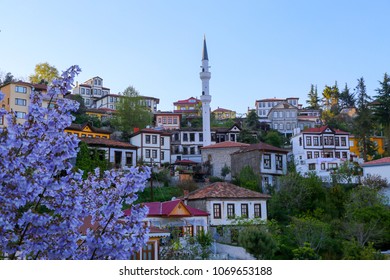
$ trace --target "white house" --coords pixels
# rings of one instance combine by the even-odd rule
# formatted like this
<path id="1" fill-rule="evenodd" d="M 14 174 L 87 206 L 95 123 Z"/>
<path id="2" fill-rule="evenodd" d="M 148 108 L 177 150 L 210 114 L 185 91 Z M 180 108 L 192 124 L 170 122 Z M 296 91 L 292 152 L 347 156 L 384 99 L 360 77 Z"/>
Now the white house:
<path id="1" fill-rule="evenodd" d="M 167 132 L 159 130 L 149 129 L 143 129 L 133 133 L 130 137 L 130 143 L 138 147 L 138 152 L 137 154 L 138 160 L 147 163 L 158 164 L 156 165 L 160 166 L 165 163 L 170 163 L 171 157 L 171 134 Z"/>
<path id="2" fill-rule="evenodd" d="M 325 182 L 329 182 L 332 170 L 336 169 L 341 165 L 350 159 L 349 133 L 326 126 L 320 126 L 322 127 L 310 128 L 300 131 L 299 128 L 294 131 L 294 134 L 290 141 L 292 145 L 292 152 L 294 156 L 294 160 L 296 165 L 297 171 L 303 175 L 313 172 Z"/>
<path id="3" fill-rule="evenodd" d="M 210 213 L 209 222 L 209 229 L 213 235 L 218 237 L 217 240 L 222 240 L 231 239 L 231 233 L 225 230 L 221 230 L 224 226 L 228 226 L 234 224 L 235 218 L 238 217 L 250 219 L 256 218 L 262 220 L 267 220 L 267 201 L 271 196 L 257 192 L 256 192 L 225 182 L 217 182 L 210 185 L 190 193 L 185 196 L 186 203 L 195 208 L 203 210 Z M 229 236 L 223 236 L 224 234 Z"/>

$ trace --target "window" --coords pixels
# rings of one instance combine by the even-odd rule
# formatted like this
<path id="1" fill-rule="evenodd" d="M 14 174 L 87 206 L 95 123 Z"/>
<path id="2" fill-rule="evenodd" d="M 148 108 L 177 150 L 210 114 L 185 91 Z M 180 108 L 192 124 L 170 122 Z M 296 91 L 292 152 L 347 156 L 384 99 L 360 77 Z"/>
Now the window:
<path id="1" fill-rule="evenodd" d="M 333 138 L 333 136 L 324 136 L 324 145 L 334 145 Z"/>
<path id="2" fill-rule="evenodd" d="M 282 162 L 283 156 L 281 155 L 276 155 L 276 169 L 278 170 L 282 170 L 283 168 L 283 160 Z"/>
<path id="3" fill-rule="evenodd" d="M 15 105 L 24 106 L 26 106 L 27 102 L 27 100 L 25 99 L 16 98 L 15 101 Z"/>
<path id="4" fill-rule="evenodd" d="M 152 150 L 152 158 L 155 158 L 153 159 L 157 158 L 157 150 Z"/>
<path id="5" fill-rule="evenodd" d="M 193 226 L 184 226 L 183 229 L 183 233 L 184 235 L 193 236 Z"/>
<path id="6" fill-rule="evenodd" d="M 271 169 L 271 155 L 269 154 L 264 154 L 263 157 L 263 164 L 265 169 Z"/>
<path id="7" fill-rule="evenodd" d="M 168 124 L 172 124 L 172 117 L 168 117 Z"/>
<path id="8" fill-rule="evenodd" d="M 152 144 L 157 144 L 157 137 L 158 136 L 154 135 L 152 137 Z"/>
<path id="9" fill-rule="evenodd" d="M 83 94 L 84 96 L 85 92 L 85 88 L 81 88 L 81 94 Z"/>
<path id="10" fill-rule="evenodd" d="M 164 146 L 164 137 L 161 137 L 160 140 L 162 146 Z"/>
<path id="11" fill-rule="evenodd" d="M 150 158 L 150 149 L 146 149 L 145 152 L 145 158 Z"/>
<path id="12" fill-rule="evenodd" d="M 90 95 L 90 89 L 86 89 L 86 94 L 89 95 Z"/>
<path id="13" fill-rule="evenodd" d="M 177 117 L 174 117 L 173 120 L 173 124 L 177 124 L 178 122 L 178 121 Z"/>
<path id="14" fill-rule="evenodd" d="M 312 159 L 312 153 L 313 152 L 309 151 L 307 153 L 307 159 Z"/>
<path id="15" fill-rule="evenodd" d="M 326 168 L 325 163 L 321 163 L 321 170 L 325 170 Z"/>
<path id="16" fill-rule="evenodd" d="M 188 134 L 187 133 L 183 133 L 183 141 L 187 142 L 188 140 Z"/>
<path id="17" fill-rule="evenodd" d="M 159 117 L 158 118 L 158 123 L 161 123 L 161 119 L 163 118 Z"/>
<path id="18" fill-rule="evenodd" d="M 195 154 L 195 147 L 190 147 L 190 154 L 193 155 Z"/>
<path id="19" fill-rule="evenodd" d="M 311 146 L 312 145 L 311 142 L 311 137 L 307 136 L 306 139 L 306 144 L 307 146 Z"/>
<path id="20" fill-rule="evenodd" d="M 228 219 L 231 219 L 235 217 L 235 205 L 233 204 L 227 204 L 227 215 Z"/>
<path id="21" fill-rule="evenodd" d="M 342 157 L 343 159 L 347 159 L 347 152 L 342 152 Z"/>
<path id="22" fill-rule="evenodd" d="M 190 142 L 194 142 L 195 140 L 195 133 L 190 133 Z"/>
<path id="23" fill-rule="evenodd" d="M 299 137 L 299 146 L 302 146 L 302 139 L 303 138 Z"/>
<path id="24" fill-rule="evenodd" d="M 248 204 L 241 204 L 241 217 L 248 218 Z"/>
<path id="25" fill-rule="evenodd" d="M 188 148 L 187 147 L 183 147 L 183 154 L 186 154 L 184 155 L 188 154 Z"/>
<path id="26" fill-rule="evenodd" d="M 261 218 L 261 204 L 254 204 L 254 217 L 257 218 Z"/>
<path id="27" fill-rule="evenodd" d="M 167 123 L 167 118 L 165 117 L 162 118 L 162 123 L 165 124 Z"/>
<path id="28" fill-rule="evenodd" d="M 15 92 L 22 93 L 27 93 L 27 88 L 22 86 L 16 86 L 15 88 Z"/>
<path id="29" fill-rule="evenodd" d="M 340 152 L 335 152 L 335 156 L 336 158 L 340 158 Z"/>
<path id="30" fill-rule="evenodd" d="M 202 142 L 203 142 L 203 133 L 199 133 L 199 141 Z"/>
<path id="31" fill-rule="evenodd" d="M 315 146 L 319 146 L 319 141 L 318 136 L 314 136 L 313 139 L 313 145 Z"/>
<path id="32" fill-rule="evenodd" d="M 85 99 L 85 105 L 90 105 L 90 99 Z"/>
<path id="33" fill-rule="evenodd" d="M 316 164 L 314 163 L 310 163 L 309 166 L 309 170 L 315 170 L 316 168 Z"/>
<path id="34" fill-rule="evenodd" d="M 335 145 L 338 146 L 340 145 L 340 140 L 339 142 L 340 138 L 339 137 L 335 137 Z"/>
<path id="35" fill-rule="evenodd" d="M 333 158 L 333 152 L 331 151 L 323 151 L 322 153 L 322 157 L 327 158 Z"/>
<path id="36" fill-rule="evenodd" d="M 314 158 L 319 158 L 319 153 L 320 152 L 316 151 L 314 153 Z"/>
<path id="37" fill-rule="evenodd" d="M 133 153 L 129 152 L 126 152 L 126 165 L 129 166 L 133 165 Z"/>
<path id="38" fill-rule="evenodd" d="M 25 118 L 26 114 L 25 112 L 15 111 L 15 114 L 16 118 L 21 118 L 21 119 Z"/>
<path id="39" fill-rule="evenodd" d="M 341 146 L 346 146 L 346 137 L 341 137 Z"/>
<path id="40" fill-rule="evenodd" d="M 213 204 L 213 217 L 216 219 L 221 219 L 221 204 Z"/>
<path id="41" fill-rule="evenodd" d="M 165 155 L 164 151 L 161 151 L 160 155 L 160 159 L 163 160 L 165 159 Z"/>
<path id="42" fill-rule="evenodd" d="M 328 169 L 337 169 L 337 165 L 338 167 L 337 163 L 328 163 Z"/>
<path id="43" fill-rule="evenodd" d="M 145 140 L 146 144 L 150 144 L 151 142 L 151 136 L 150 135 L 146 135 L 145 138 Z"/>

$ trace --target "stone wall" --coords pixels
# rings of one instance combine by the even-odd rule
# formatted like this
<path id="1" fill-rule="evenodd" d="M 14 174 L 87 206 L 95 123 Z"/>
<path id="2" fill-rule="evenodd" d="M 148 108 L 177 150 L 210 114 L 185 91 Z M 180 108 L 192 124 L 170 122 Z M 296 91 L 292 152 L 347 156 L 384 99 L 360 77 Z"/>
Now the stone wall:
<path id="1" fill-rule="evenodd" d="M 232 165 L 231 170 L 232 176 L 237 176 L 240 172 L 242 168 L 248 165 L 250 166 L 255 173 L 256 174 L 260 175 L 260 162 L 261 156 L 260 151 L 256 150 L 252 150 L 254 151 L 243 152 L 234 154 L 231 155 L 231 159 Z"/>
<path id="2" fill-rule="evenodd" d="M 223 148 L 203 149 L 202 152 L 202 162 L 206 162 L 211 156 L 211 166 L 212 164 L 211 176 L 214 176 L 223 178 L 221 174 L 221 170 L 225 165 L 231 168 L 231 154 L 239 150 L 241 148 L 237 147 L 233 147 L 229 148 Z M 231 174 L 228 174 L 225 179 L 229 181 L 230 179 L 231 181 Z"/>

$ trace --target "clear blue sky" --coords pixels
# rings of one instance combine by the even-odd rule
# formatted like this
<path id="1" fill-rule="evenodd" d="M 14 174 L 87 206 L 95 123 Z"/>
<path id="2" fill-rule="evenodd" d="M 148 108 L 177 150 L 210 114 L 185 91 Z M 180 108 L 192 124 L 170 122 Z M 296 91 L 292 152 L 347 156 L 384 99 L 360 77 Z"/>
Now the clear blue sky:
<path id="1" fill-rule="evenodd" d="M 200 71 L 203 35 L 206 34 L 209 58 L 211 67 L 210 93 L 212 97 L 211 108 L 224 107 L 244 114 L 248 107 L 254 108 L 255 99 L 297 96 L 305 107 L 310 84 L 316 84 L 320 93 L 325 85 L 333 85 L 336 80 L 342 89 L 346 82 L 351 89 L 355 88 L 358 78 L 364 77 L 369 95 L 373 96 L 385 72 L 390 72 L 390 50 L 389 21 L 390 1 L 342 1 L 287 1 L 270 0 L 238 1 L 206 0 L 188 1 L 178 0 L 142 1 L 138 0 L 120 1 L 22 1 L 14 0 L 1 2 L 0 33 L 0 71 L 10 72 L 17 77 L 27 77 L 32 74 L 37 63 L 47 62 L 62 70 L 73 64 L 78 64 L 83 69 L 76 81 L 82 82 L 94 76 L 100 76 L 113 93 L 122 91 L 131 84 L 143 95 L 160 98 L 159 110 L 173 110 L 173 101 L 192 97 L 199 97 L 201 93 Z"/>

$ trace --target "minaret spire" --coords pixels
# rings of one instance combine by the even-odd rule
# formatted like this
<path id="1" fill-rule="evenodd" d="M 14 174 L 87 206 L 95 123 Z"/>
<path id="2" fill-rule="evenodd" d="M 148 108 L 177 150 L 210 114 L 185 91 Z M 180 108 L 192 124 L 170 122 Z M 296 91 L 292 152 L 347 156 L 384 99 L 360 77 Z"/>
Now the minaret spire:
<path id="1" fill-rule="evenodd" d="M 202 94 L 200 98 L 202 103 L 203 138 L 203 146 L 211 145 L 211 139 L 210 116 L 210 107 L 211 97 L 209 94 L 209 81 L 211 77 L 211 73 L 209 72 L 208 57 L 206 41 L 206 37 L 204 36 L 202 56 L 202 64 L 201 68 L 202 70 L 200 73 L 200 78 L 202 82 Z"/>
<path id="2" fill-rule="evenodd" d="M 207 46 L 206 43 L 206 36 L 204 35 L 203 49 L 202 56 L 202 60 L 208 60 Z"/>

